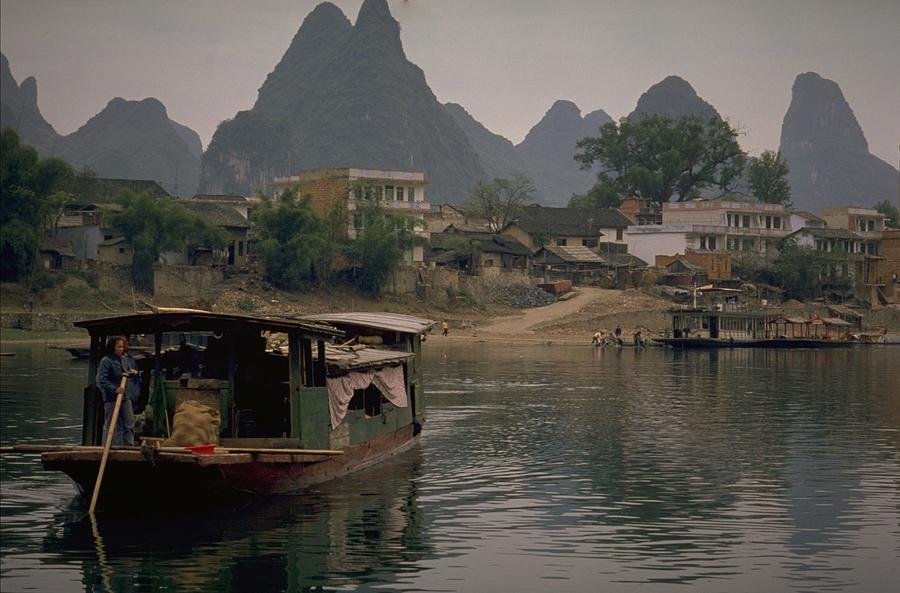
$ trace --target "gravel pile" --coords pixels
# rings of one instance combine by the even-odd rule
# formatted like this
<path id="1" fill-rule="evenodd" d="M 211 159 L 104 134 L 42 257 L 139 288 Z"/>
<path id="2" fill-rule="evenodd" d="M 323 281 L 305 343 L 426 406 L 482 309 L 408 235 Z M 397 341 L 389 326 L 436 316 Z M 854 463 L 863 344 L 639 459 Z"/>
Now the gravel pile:
<path id="1" fill-rule="evenodd" d="M 490 297 L 492 302 L 505 304 L 517 308 L 528 308 L 548 305 L 556 301 L 556 297 L 537 287 L 526 285 L 508 285 L 495 287 L 491 290 Z"/>

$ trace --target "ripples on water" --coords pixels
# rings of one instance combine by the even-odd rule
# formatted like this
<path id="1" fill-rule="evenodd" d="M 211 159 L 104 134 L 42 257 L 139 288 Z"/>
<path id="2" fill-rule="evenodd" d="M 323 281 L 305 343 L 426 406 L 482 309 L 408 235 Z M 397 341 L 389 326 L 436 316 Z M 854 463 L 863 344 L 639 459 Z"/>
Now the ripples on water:
<path id="1" fill-rule="evenodd" d="M 320 487 L 303 496 L 268 499 L 225 510 L 147 512 L 155 503 L 134 497 L 143 517 L 99 516 L 103 563 L 98 561 L 97 541 L 66 478 L 36 470 L 35 456 L 12 456 L 2 460 L 2 590 L 79 590 L 159 590 L 300 591 L 319 586 L 327 590 L 492 591 L 891 591 L 899 574 L 894 560 L 900 555 L 899 350 L 673 352 L 563 348 L 454 347 L 428 343 L 428 416 L 421 447 L 391 462 Z M 42 348 L 23 348 L 2 363 L 2 441 L 76 441 L 80 435 L 80 392 L 86 367 Z"/>

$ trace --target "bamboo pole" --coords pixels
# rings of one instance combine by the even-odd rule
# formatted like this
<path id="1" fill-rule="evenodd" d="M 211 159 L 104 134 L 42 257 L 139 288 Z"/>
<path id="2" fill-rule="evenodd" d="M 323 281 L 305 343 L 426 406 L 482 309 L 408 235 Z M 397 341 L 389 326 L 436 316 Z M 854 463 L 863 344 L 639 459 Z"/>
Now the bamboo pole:
<path id="1" fill-rule="evenodd" d="M 123 375 L 119 387 L 111 419 L 108 428 L 108 432 L 100 463 L 96 482 L 93 491 L 89 509 L 89 514 L 94 514 L 110 449 L 113 441 L 119 413 L 124 396 L 125 388 L 127 380 L 127 375 Z"/>

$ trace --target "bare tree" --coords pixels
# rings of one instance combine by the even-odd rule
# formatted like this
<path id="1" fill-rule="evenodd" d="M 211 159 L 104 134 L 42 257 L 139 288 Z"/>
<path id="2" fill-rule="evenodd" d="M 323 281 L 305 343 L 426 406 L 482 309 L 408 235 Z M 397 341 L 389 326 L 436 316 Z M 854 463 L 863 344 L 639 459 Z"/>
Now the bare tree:
<path id="1" fill-rule="evenodd" d="M 534 183 L 528 178 L 520 174 L 515 174 L 510 179 L 496 178 L 491 182 L 482 181 L 478 182 L 465 202 L 466 215 L 483 217 L 491 230 L 498 231 L 515 218 L 522 207 L 530 203 L 535 189 Z"/>

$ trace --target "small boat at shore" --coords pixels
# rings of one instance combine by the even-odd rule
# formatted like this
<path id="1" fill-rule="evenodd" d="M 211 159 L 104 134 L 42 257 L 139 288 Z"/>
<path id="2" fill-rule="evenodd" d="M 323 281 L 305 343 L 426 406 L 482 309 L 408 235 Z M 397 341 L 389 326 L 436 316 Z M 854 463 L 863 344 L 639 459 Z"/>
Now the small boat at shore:
<path id="1" fill-rule="evenodd" d="M 669 311 L 672 318 L 672 330 L 669 336 L 653 339 L 658 343 L 680 349 L 729 348 L 770 348 L 787 349 L 847 347 L 853 344 L 849 332 L 850 324 L 842 319 L 814 316 L 810 318 L 793 317 L 762 311 L 730 311 L 699 309 L 677 309 Z"/>
<path id="2" fill-rule="evenodd" d="M 157 310 L 153 312 L 84 321 L 74 324 L 89 331 L 91 340 L 81 445 L 4 447 L 4 451 L 41 452 L 43 468 L 67 473 L 85 497 L 91 496 L 101 463 L 104 404 L 94 378 L 108 338 L 119 335 L 155 335 L 155 351 L 136 361 L 144 379 L 136 411 L 143 421 L 142 446 L 111 448 L 99 497 L 100 506 L 131 505 L 137 497 L 152 504 L 182 504 L 184 500 L 204 501 L 252 495 L 294 493 L 314 484 L 376 464 L 416 445 L 425 419 L 421 361 L 421 337 L 435 325 L 433 321 L 406 315 L 383 313 L 340 313 L 291 318 L 245 316 L 184 309 Z M 172 442 L 179 433 L 180 412 L 187 403 L 203 405 L 216 420 L 214 438 L 207 442 Z M 202 334 L 205 347 L 190 346 L 189 335 Z M 181 348 L 161 348 L 175 336 L 183 341 Z M 272 348 L 278 338 L 284 344 Z"/>

